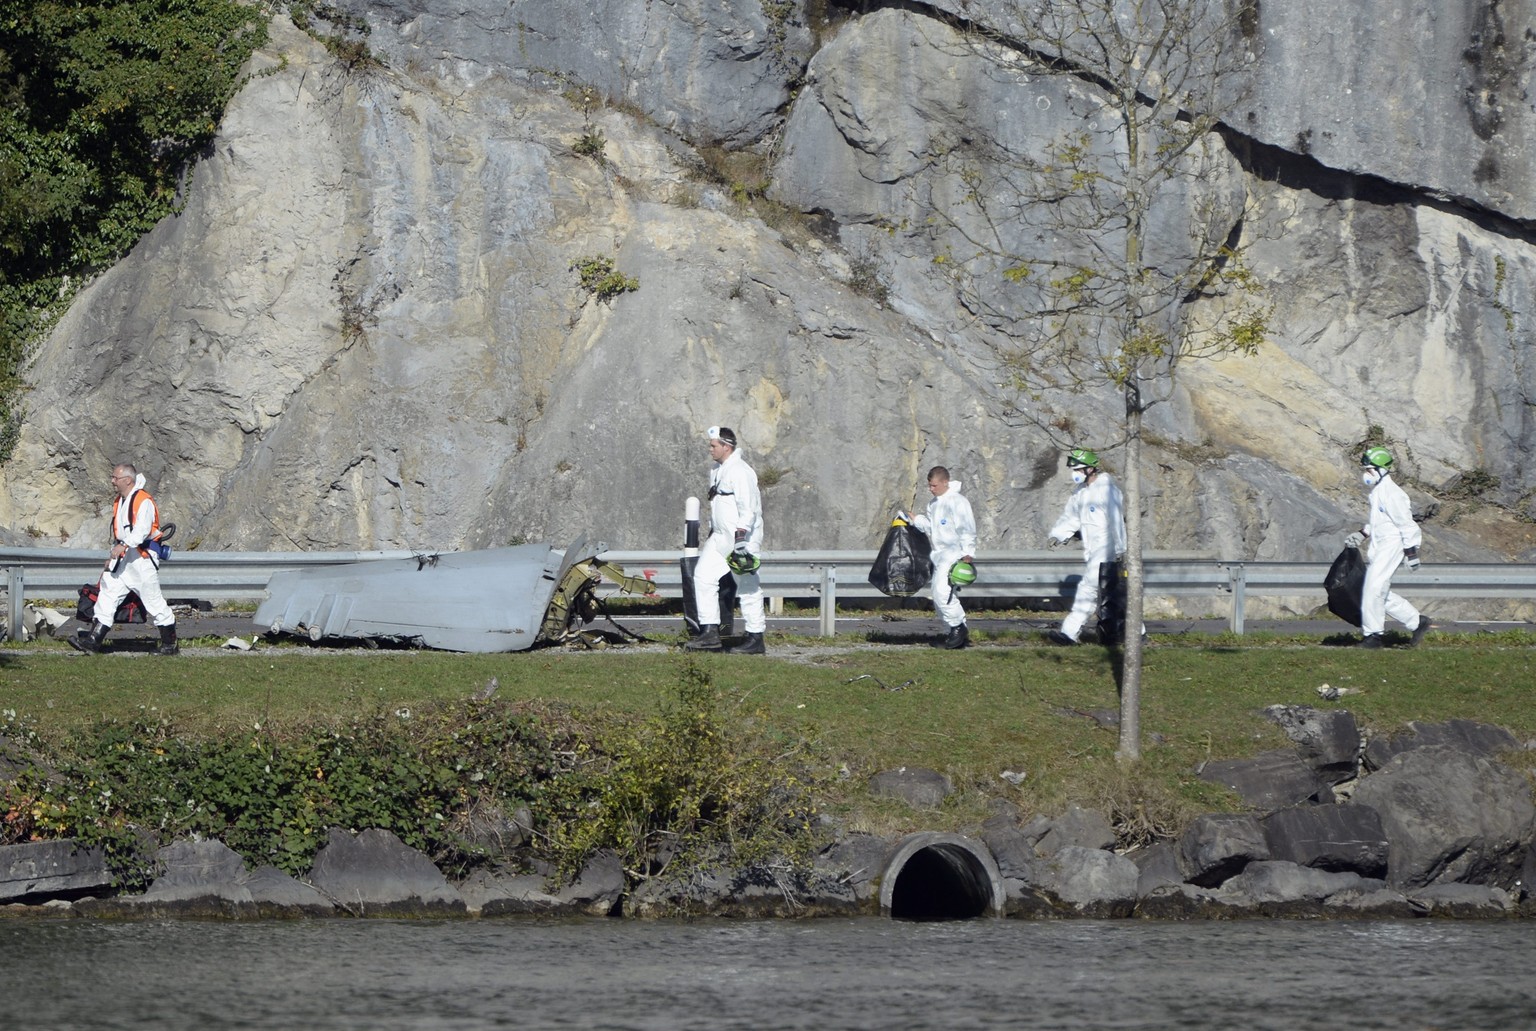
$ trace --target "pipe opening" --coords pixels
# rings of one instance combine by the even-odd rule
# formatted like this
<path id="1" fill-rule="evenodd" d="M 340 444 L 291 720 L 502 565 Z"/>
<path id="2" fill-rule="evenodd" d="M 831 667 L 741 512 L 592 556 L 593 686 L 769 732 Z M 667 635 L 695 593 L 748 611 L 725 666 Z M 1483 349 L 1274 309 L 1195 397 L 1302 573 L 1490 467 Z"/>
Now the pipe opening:
<path id="1" fill-rule="evenodd" d="M 1001 883 L 993 860 L 975 843 L 953 835 L 917 835 L 898 851 L 887 869 L 882 888 L 882 905 L 892 918 L 919 921 L 966 920 L 1001 910 Z"/>

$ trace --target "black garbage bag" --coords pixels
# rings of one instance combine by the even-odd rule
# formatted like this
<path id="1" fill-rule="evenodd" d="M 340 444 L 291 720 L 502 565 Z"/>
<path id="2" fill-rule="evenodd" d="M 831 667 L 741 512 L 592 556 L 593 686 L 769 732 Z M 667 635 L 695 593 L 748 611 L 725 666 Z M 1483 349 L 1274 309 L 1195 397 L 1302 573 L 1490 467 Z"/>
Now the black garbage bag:
<path id="1" fill-rule="evenodd" d="M 907 523 L 898 521 L 892 525 L 886 536 L 868 576 L 869 583 L 884 594 L 895 597 L 910 596 L 928 585 L 934 572 L 928 536 Z"/>
<path id="2" fill-rule="evenodd" d="M 1326 591 L 1328 608 L 1334 614 L 1351 625 L 1358 627 L 1362 624 L 1361 605 L 1366 568 L 1366 561 L 1359 548 L 1345 547 L 1335 559 L 1325 577 L 1323 585 Z"/>
<path id="3" fill-rule="evenodd" d="M 142 603 L 137 593 L 130 590 L 126 596 L 119 604 L 115 614 L 114 624 L 146 623 L 147 617 Z M 94 611 L 99 592 L 99 583 L 85 584 L 79 589 L 76 618 L 88 625 L 94 625 Z"/>
<path id="4" fill-rule="evenodd" d="M 1100 596 L 1097 625 L 1100 643 L 1105 645 L 1123 643 L 1125 630 L 1128 586 L 1128 573 L 1122 560 L 1101 563 L 1099 567 L 1099 580 Z"/>

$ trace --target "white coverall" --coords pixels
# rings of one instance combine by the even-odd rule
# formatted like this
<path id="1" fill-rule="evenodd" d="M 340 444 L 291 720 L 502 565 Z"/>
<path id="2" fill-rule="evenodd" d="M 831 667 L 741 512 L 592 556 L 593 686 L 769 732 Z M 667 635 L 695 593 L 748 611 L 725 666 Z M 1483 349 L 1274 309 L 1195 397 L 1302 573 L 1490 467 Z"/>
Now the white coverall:
<path id="1" fill-rule="evenodd" d="M 930 586 L 935 610 L 949 628 L 965 625 L 965 615 L 958 593 L 949 582 L 950 571 L 959 560 L 968 555 L 974 557 L 977 539 L 973 510 L 968 500 L 961 493 L 962 485 L 960 480 L 950 480 L 945 493 L 931 499 L 927 507 L 927 514 L 914 517 L 911 524 L 929 537 L 934 570 Z"/>
<path id="2" fill-rule="evenodd" d="M 1369 515 L 1364 530 L 1369 539 L 1367 566 L 1361 600 L 1362 633 L 1368 635 L 1384 633 L 1385 616 L 1390 616 L 1411 631 L 1418 628 L 1421 615 L 1413 605 L 1390 590 L 1392 577 L 1403 560 L 1405 549 L 1419 546 L 1422 539 L 1420 528 L 1413 519 L 1408 495 L 1388 475 L 1384 473 L 1369 495 Z"/>
<path id="3" fill-rule="evenodd" d="M 113 520 L 114 543 L 122 543 L 127 549 L 116 574 L 109 568 L 102 573 L 94 614 L 95 623 L 109 627 L 113 625 L 117 608 L 130 591 L 137 593 L 153 625 L 160 627 L 175 625 L 175 618 L 161 591 L 156 560 L 141 547 L 157 527 L 157 509 L 148 493 L 140 494 L 146 482 L 142 473 L 136 477 L 133 493 L 115 502 Z"/>
<path id="4" fill-rule="evenodd" d="M 1076 532 L 1081 534 L 1086 567 L 1075 593 L 1073 606 L 1061 625 L 1061 632 L 1076 642 L 1086 621 L 1097 612 L 1100 597 L 1099 582 L 1101 564 L 1122 558 L 1127 546 L 1122 493 L 1109 474 L 1101 471 L 1073 492 L 1049 536 L 1060 541 L 1068 541 Z"/>
<path id="5" fill-rule="evenodd" d="M 711 471 L 710 506 L 710 535 L 701 547 L 694 574 L 696 615 L 700 626 L 720 625 L 719 580 L 729 571 L 734 576 L 746 633 L 763 633 L 766 628 L 763 591 L 758 573 L 736 574 L 730 570 L 726 558 L 734 550 L 736 530 L 745 530 L 748 551 L 760 556 L 763 533 L 762 508 L 757 476 L 736 449 Z"/>

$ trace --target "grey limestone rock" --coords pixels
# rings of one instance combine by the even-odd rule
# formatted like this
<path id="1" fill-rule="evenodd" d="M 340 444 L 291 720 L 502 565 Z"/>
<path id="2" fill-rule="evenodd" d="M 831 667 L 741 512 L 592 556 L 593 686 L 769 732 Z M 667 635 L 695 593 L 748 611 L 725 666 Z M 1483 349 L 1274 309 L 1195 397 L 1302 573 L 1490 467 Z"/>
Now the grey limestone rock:
<path id="1" fill-rule="evenodd" d="M 0 902 L 39 902 L 49 899 L 72 899 L 103 892 L 110 893 L 115 880 L 106 863 L 106 856 L 100 849 L 83 846 L 71 838 L 0 846 Z"/>
<path id="2" fill-rule="evenodd" d="M 499 857 L 508 855 L 527 841 L 533 817 L 526 807 L 518 807 L 510 815 L 497 805 L 477 807 L 463 818 L 457 830 L 466 843 L 480 849 L 488 856 Z"/>
<path id="3" fill-rule="evenodd" d="M 1101 813 L 1071 805 L 1060 815 L 1050 819 L 1049 828 L 1037 841 L 1035 847 L 1040 854 L 1048 856 L 1068 846 L 1076 846 L 1092 850 L 1110 850 L 1116 845 L 1117 837 L 1113 827 Z"/>
<path id="4" fill-rule="evenodd" d="M 1272 809 L 1296 804 L 1316 797 L 1325 786 L 1314 768 L 1308 764 L 1292 749 L 1279 749 L 1263 752 L 1249 759 L 1215 760 L 1205 763 L 1199 773 L 1200 779 L 1229 787 L 1251 806 L 1262 809 Z"/>
<path id="5" fill-rule="evenodd" d="M 1454 719 L 1439 723 L 1409 722 L 1405 729 L 1385 737 L 1372 738 L 1365 749 L 1366 766 L 1373 770 L 1381 769 L 1395 756 L 1411 749 L 1433 746 L 1446 746 L 1474 756 L 1496 758 L 1501 752 L 1519 749 L 1519 742 L 1511 732 L 1504 728 L 1465 719 Z"/>
<path id="6" fill-rule="evenodd" d="M 663 875 L 643 881 L 624 901 L 624 915 L 639 918 L 690 916 L 728 916 L 760 919 L 819 916 L 857 913 L 861 903 L 851 883 L 813 871 L 795 871 L 770 864 L 731 869 L 721 868 L 692 872 L 682 877 Z"/>
<path id="7" fill-rule="evenodd" d="M 427 856 L 405 845 L 391 830 L 371 829 L 355 834 L 340 828 L 331 828 L 326 844 L 318 851 L 308 875 L 308 883 L 336 905 L 357 916 L 407 916 L 464 913 L 466 903 Z"/>
<path id="8" fill-rule="evenodd" d="M 561 904 L 559 900 L 549 892 L 547 878 L 534 874 L 507 874 L 493 870 L 484 869 L 474 871 L 455 887 L 464 900 L 468 913 L 489 916 L 556 914 Z"/>
<path id="9" fill-rule="evenodd" d="M 176 841 L 155 854 L 161 873 L 141 896 L 119 896 L 115 901 L 121 906 L 153 911 L 156 915 L 246 917 L 260 918 L 328 915 L 337 908 L 321 892 L 268 864 L 248 870 L 242 857 L 219 841 Z"/>
<path id="10" fill-rule="evenodd" d="M 870 790 L 875 795 L 900 799 L 917 808 L 937 808 L 953 791 L 953 785 L 948 777 L 930 769 L 903 766 L 892 770 L 883 771 L 870 778 Z"/>
<path id="11" fill-rule="evenodd" d="M 1237 104 L 1228 121 L 1232 129 L 1273 148 L 1305 156 L 1325 166 L 1420 188 L 1428 199 L 1450 199 L 1526 221 L 1534 216 L 1531 155 L 1518 142 L 1530 136 L 1536 110 L 1523 86 L 1529 52 L 1524 30 L 1536 17 L 1531 1 L 1444 6 L 1431 0 L 1361 0 L 1344 10 L 1323 0 L 1294 0 L 1253 6 L 1253 18 L 1238 21 L 1250 73 L 1229 84 Z M 930 0 L 928 6 L 1006 31 L 1018 32 L 1018 0 Z"/>
<path id="12" fill-rule="evenodd" d="M 1276 705 L 1265 708 L 1265 715 L 1279 725 L 1296 745 L 1301 758 L 1324 782 L 1336 785 L 1357 776 L 1361 749 L 1361 735 L 1354 715 L 1346 710 L 1319 710 L 1309 706 Z"/>
<path id="13" fill-rule="evenodd" d="M 1042 889 L 1078 915 L 1100 918 L 1129 916 L 1137 902 L 1139 871 L 1130 859 L 1102 849 L 1066 845 L 1047 858 L 1044 864 L 1046 876 Z"/>
<path id="14" fill-rule="evenodd" d="M 1365 882 L 1358 874 L 1316 870 L 1285 861 L 1270 860 L 1251 863 L 1240 873 L 1221 885 L 1220 892 L 1234 900 L 1234 904 L 1253 908 L 1260 914 L 1268 916 L 1292 916 L 1316 912 L 1327 899 L 1340 891 L 1360 889 Z"/>
<path id="15" fill-rule="evenodd" d="M 556 893 L 555 897 L 561 909 L 593 916 L 606 916 L 614 914 L 624 895 L 628 884 L 621 859 L 612 852 L 600 851 L 589 858 L 574 881 Z"/>
<path id="16" fill-rule="evenodd" d="M 1444 918 L 1477 918 L 1504 917 L 1512 914 L 1516 907 L 1515 901 L 1507 891 L 1494 886 L 1456 883 L 1434 884 L 1411 892 L 1408 896 L 1410 903 L 1427 915 Z"/>
<path id="17" fill-rule="evenodd" d="M 1358 886 L 1345 888 L 1329 896 L 1323 903 L 1323 914 L 1330 917 L 1373 919 L 1403 919 L 1422 915 L 1422 907 L 1414 905 L 1404 893 L 1377 880 L 1362 880 Z"/>
<path id="18" fill-rule="evenodd" d="M 1135 863 L 1138 869 L 1137 892 L 1139 896 L 1145 896 L 1160 888 L 1184 883 L 1184 875 L 1180 868 L 1177 846 L 1170 842 L 1158 842 L 1130 853 L 1126 856 Z"/>
<path id="19" fill-rule="evenodd" d="M 1255 817 L 1235 814 L 1209 814 L 1195 818 L 1181 835 L 1178 843 L 1180 868 L 1190 884 L 1205 887 L 1217 887 L 1239 872 L 1251 862 L 1270 859 L 1269 848 L 1262 829 Z"/>
<path id="20" fill-rule="evenodd" d="M 1266 143 L 1307 155 L 1329 166 L 1418 186 L 1428 196 L 1447 196 L 1524 221 L 1535 216 L 1532 157 L 1517 141 L 1531 133 L 1536 110 L 1522 90 L 1519 69 L 1528 61 L 1527 40 L 1519 35 L 1536 17 L 1529 0 L 1495 4 L 1442 5 L 1431 0 L 1364 0 L 1345 9 L 1314 0 L 1262 6 L 1257 32 L 1264 40 L 1251 99 L 1244 107 L 1247 130 Z"/>
<path id="21" fill-rule="evenodd" d="M 1263 816 L 1261 823 L 1272 857 L 1319 870 L 1349 872 L 1370 878 L 1384 877 L 1387 870 L 1389 845 L 1379 814 L 1369 806 L 1353 804 L 1298 806 L 1279 810 Z"/>
<path id="22" fill-rule="evenodd" d="M 474 0 L 449 4 L 430 0 L 341 0 L 336 8 L 367 19 L 375 28 L 368 40 L 392 65 L 426 64 L 471 80 L 508 70 L 576 92 L 585 89 L 639 111 L 657 124 L 698 140 L 750 144 L 771 132 L 809 53 L 810 37 L 798 4 L 722 4 L 693 0 L 656 4 L 623 0 L 543 0 L 535 4 Z"/>
<path id="23" fill-rule="evenodd" d="M 980 838 L 992 854 L 1003 877 L 1023 884 L 1038 881 L 1040 863 L 1039 854 L 1034 846 L 1037 839 L 1018 827 L 1013 821 L 990 820 L 981 829 Z"/>
<path id="24" fill-rule="evenodd" d="M 936 460 L 960 470 L 987 546 L 1032 546 L 1064 499 L 1057 445 L 1036 429 L 1000 417 L 992 330 L 961 304 L 940 265 L 924 191 L 954 189 L 942 166 L 959 142 L 988 131 L 1011 153 L 1032 154 L 1059 129 L 1081 127 L 1099 100 L 1088 81 L 990 79 L 919 5 L 854 12 L 828 28 L 793 105 L 782 108 L 810 45 L 801 7 L 605 0 L 600 5 L 348 0 L 342 11 L 367 18 L 382 66 L 358 75 L 281 18 L 186 187 L 185 206 L 81 291 L 27 368 L 27 417 L 13 460 L 0 470 L 0 539 L 26 544 L 23 527 L 85 543 L 101 533 L 100 470 L 125 455 L 139 462 L 160 502 L 208 549 L 475 548 L 582 532 L 617 549 L 672 547 L 681 504 L 705 476 L 698 434 L 709 424 L 735 424 L 750 462 L 778 474 L 765 496 L 770 546 L 872 548 L 891 498 L 905 497 Z M 1530 104 L 1519 101 L 1514 25 L 1529 22 L 1529 0 L 1430 16 L 1435 5 L 1363 0 L 1342 19 L 1306 0 L 1263 6 L 1252 110 L 1231 131 L 1274 147 L 1257 163 L 1230 153 L 1201 192 L 1167 197 L 1151 237 L 1164 242 L 1189 203 L 1239 210 L 1274 317 L 1259 359 L 1190 363 L 1150 417 L 1145 479 L 1149 545 L 1243 558 L 1325 561 L 1364 504 L 1343 452 L 1373 424 L 1403 446 L 1405 471 L 1431 491 L 1477 469 L 1497 479 L 1488 526 L 1526 511 L 1533 438 L 1525 399 L 1536 395 L 1536 365 L 1518 359 L 1536 308 L 1536 250 L 1528 241 Z M 791 222 L 768 225 L 698 173 L 702 143 L 771 139 L 773 192 Z M 1426 560 L 1493 560 L 1505 549 L 1459 522 L 1426 521 Z M 1119 401 L 1109 392 L 1043 395 L 1039 415 L 1112 426 Z M 572 266 L 593 254 L 610 257 L 640 288 L 603 302 L 584 291 Z M 1250 613 L 1310 611 L 1316 596 L 1254 601 Z M 600 163 L 572 148 L 594 131 L 605 139 Z M 1003 18 L 1001 5 L 975 2 L 966 19 Z M 615 101 L 584 106 L 582 84 Z"/>
<path id="25" fill-rule="evenodd" d="M 1379 814 L 1390 846 L 1387 881 L 1405 892 L 1440 883 L 1476 883 L 1508 890 L 1515 887 L 1536 835 L 1536 810 L 1529 781 L 1522 773 L 1504 765 L 1441 744 L 1401 752 L 1381 769 L 1362 779 L 1353 797 L 1357 804 L 1373 807 Z"/>
<path id="26" fill-rule="evenodd" d="M 1185 883 L 1178 883 L 1155 888 L 1138 900 L 1134 915 L 1149 919 L 1187 920 L 1196 919 L 1233 919 L 1252 915 L 1251 911 L 1217 889 Z"/>
<path id="27" fill-rule="evenodd" d="M 814 868 L 825 877 L 844 883 L 853 891 L 854 898 L 862 902 L 879 896 L 880 881 L 890 856 L 895 847 L 893 842 L 872 834 L 855 833 L 840 837 L 816 858 Z"/>

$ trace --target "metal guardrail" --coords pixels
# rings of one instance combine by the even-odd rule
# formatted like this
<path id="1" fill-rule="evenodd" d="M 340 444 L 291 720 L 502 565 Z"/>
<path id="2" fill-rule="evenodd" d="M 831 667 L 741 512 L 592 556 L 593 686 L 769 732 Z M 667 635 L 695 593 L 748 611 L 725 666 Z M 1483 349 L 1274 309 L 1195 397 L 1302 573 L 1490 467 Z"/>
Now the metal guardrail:
<path id="1" fill-rule="evenodd" d="M 263 600 L 270 576 L 277 570 L 321 567 L 360 561 L 411 558 L 416 551 L 343 551 L 312 553 L 204 552 L 176 551 L 160 570 L 161 587 L 168 599 L 198 599 L 214 602 Z M 0 548 L 0 561 L 8 603 L 7 638 L 19 641 L 25 600 L 62 599 L 73 601 L 82 585 L 95 582 L 101 575 L 105 554 L 102 550 Z"/>
<path id="2" fill-rule="evenodd" d="M 1231 598 L 1230 628 L 1242 634 L 1248 596 L 1316 597 L 1321 605 L 1328 564 L 1225 560 L 1174 553 L 1153 553 L 1144 557 L 1145 588 L 1149 596 Z M 186 552 L 178 552 L 161 569 L 161 584 L 168 598 L 218 601 L 261 601 L 273 572 L 376 560 L 411 558 L 431 551 L 245 552 Z M 866 581 L 876 552 L 864 550 L 765 552 L 760 577 L 770 598 L 818 599 L 821 635 L 834 636 L 838 600 L 885 597 Z M 24 600 L 73 598 L 82 585 L 98 579 L 104 553 L 78 549 L 0 548 L 0 563 L 9 600 L 8 637 L 20 639 Z M 1077 549 L 1064 552 L 1021 551 L 984 554 L 978 562 L 980 581 L 964 590 L 967 598 L 1070 599 L 1083 567 Z M 1398 583 L 1416 597 L 1536 599 L 1536 564 L 1424 564 L 1416 574 L 1400 574 Z M 651 569 L 661 597 L 682 597 L 678 551 L 606 551 L 599 558 L 625 567 L 630 572 Z"/>

